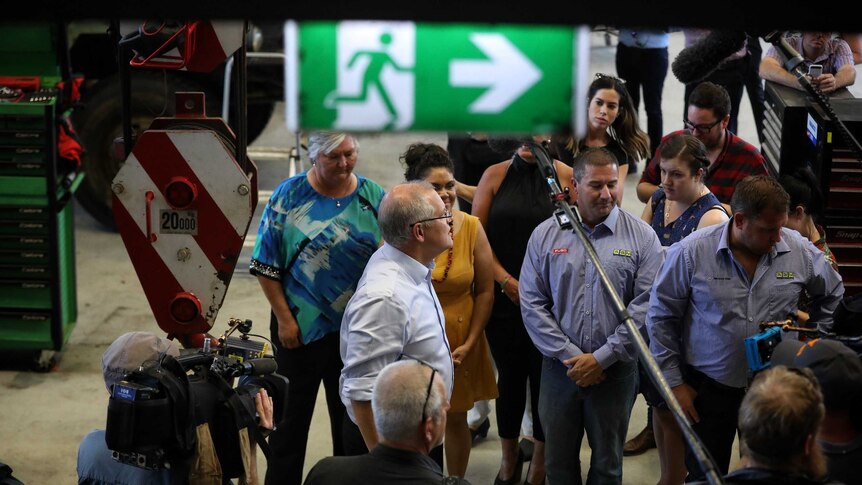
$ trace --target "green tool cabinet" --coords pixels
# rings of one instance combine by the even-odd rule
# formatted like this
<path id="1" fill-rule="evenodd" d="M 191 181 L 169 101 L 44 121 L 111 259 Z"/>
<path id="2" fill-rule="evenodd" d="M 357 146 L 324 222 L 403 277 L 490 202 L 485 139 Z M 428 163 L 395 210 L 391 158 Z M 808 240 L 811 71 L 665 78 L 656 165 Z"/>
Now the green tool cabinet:
<path id="1" fill-rule="evenodd" d="M 5 76 L 39 76 L 42 88 L 19 100 L 0 102 L 0 351 L 13 350 L 59 352 L 68 339 L 77 318 L 73 207 L 70 198 L 82 179 L 75 167 L 64 166 L 58 162 L 57 147 L 58 92 L 53 88 L 61 79 L 56 40 L 63 34 L 61 28 L 48 24 L 0 25 L 0 55 L 0 80 Z"/>

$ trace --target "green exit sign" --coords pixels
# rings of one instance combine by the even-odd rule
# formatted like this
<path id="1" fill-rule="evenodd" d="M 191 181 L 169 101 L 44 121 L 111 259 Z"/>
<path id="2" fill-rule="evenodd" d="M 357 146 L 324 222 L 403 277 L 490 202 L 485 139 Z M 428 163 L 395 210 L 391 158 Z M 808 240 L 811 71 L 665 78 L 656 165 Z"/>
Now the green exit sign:
<path id="1" fill-rule="evenodd" d="M 543 133 L 574 127 L 573 116 L 585 95 L 589 45 L 588 28 L 462 24 L 418 24 L 411 22 L 356 21 L 289 23 L 285 23 L 286 91 L 287 124 L 289 129 L 331 129 L 349 131 L 472 131 Z"/>

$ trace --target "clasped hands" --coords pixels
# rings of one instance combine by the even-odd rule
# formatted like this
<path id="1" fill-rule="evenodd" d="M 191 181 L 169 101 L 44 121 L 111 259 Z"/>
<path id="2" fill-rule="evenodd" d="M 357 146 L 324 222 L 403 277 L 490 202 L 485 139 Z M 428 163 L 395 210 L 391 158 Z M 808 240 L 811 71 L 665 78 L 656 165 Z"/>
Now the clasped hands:
<path id="1" fill-rule="evenodd" d="M 562 362 L 569 368 L 567 371 L 567 376 L 574 381 L 579 387 L 588 387 L 602 382 L 606 379 L 606 375 L 598 362 L 592 353 L 584 353 L 568 359 Z"/>

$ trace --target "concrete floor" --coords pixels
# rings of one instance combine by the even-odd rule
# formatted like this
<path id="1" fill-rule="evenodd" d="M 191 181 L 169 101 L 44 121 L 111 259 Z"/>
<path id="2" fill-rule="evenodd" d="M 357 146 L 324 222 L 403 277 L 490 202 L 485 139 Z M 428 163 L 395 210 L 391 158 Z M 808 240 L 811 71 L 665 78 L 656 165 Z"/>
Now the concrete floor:
<path id="1" fill-rule="evenodd" d="M 28 484 L 76 483 L 76 449 L 81 438 L 92 429 L 104 427 L 107 398 L 100 370 L 100 357 L 105 348 L 120 334 L 133 330 L 160 331 L 154 320 L 119 235 L 105 231 L 79 208 L 76 212 L 76 244 L 79 315 L 77 325 L 64 350 L 59 366 L 47 373 L 0 370 L 0 461 L 10 464 L 19 479 Z M 360 136 L 362 147 L 357 171 L 379 182 L 387 188 L 398 182 L 403 172 L 397 164 L 397 156 L 411 141 L 424 140 L 445 144 L 445 133 Z M 222 332 L 229 317 L 252 319 L 259 333 L 266 333 L 269 309 L 256 281 L 248 275 L 245 261 L 237 269 L 213 332 Z M 487 438 L 473 449 L 467 476 L 476 485 L 491 484 L 499 466 L 500 450 L 496 429 L 493 424 Z M 312 428 L 305 470 L 331 452 L 327 418 L 321 392 Z M 656 482 L 659 470 L 657 454 L 654 450 L 640 456 L 624 460 L 624 483 L 649 485 Z M 669 72 L 664 91 L 665 132 L 679 128 L 682 120 L 683 87 Z M 606 46 L 602 34 L 592 34 L 591 71 L 614 73 L 614 47 Z M 283 111 L 278 109 L 268 130 L 253 146 L 259 148 L 290 146 L 292 138 L 284 136 Z M 272 189 L 288 172 L 284 161 L 260 160 L 262 187 Z M 757 141 L 749 104 L 743 100 L 739 135 L 751 142 Z M 635 197 L 636 175 L 630 175 L 626 181 L 624 208 L 640 215 L 643 206 Z M 644 427 L 645 407 L 639 397 L 633 412 L 629 433 L 631 437 Z M 671 60 L 682 47 L 682 35 L 676 32 L 672 35 Z M 585 467 L 589 462 L 589 450 L 585 442 L 580 453 Z M 252 223 L 251 235 L 256 233 L 257 217 Z M 646 126 L 643 114 L 641 126 Z"/>

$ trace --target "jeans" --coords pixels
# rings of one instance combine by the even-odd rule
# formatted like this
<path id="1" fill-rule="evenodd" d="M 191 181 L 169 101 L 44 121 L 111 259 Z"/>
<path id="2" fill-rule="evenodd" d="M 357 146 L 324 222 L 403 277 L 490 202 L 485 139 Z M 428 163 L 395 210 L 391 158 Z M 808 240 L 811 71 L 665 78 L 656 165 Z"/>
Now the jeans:
<path id="1" fill-rule="evenodd" d="M 607 377 L 601 384 L 582 388 L 566 375 L 567 368 L 559 360 L 544 357 L 539 405 L 545 431 L 545 459 L 548 481 L 552 483 L 571 484 L 581 484 L 580 445 L 585 432 L 592 452 L 590 467 L 587 478 L 587 484 L 620 484 L 622 480 L 622 453 L 637 384 L 637 362 L 617 362 L 604 371 Z"/>

